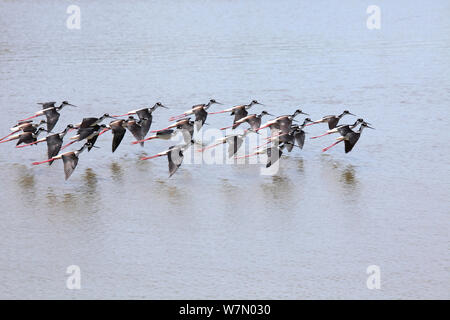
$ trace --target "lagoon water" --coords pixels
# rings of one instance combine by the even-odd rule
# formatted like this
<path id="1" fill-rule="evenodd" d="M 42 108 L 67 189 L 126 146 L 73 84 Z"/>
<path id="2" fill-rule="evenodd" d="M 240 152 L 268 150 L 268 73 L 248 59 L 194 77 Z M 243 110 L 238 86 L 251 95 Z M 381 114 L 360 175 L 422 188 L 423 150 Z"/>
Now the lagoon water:
<path id="1" fill-rule="evenodd" d="M 345 155 L 342 144 L 324 154 L 320 150 L 334 141 L 335 136 L 306 141 L 304 150 L 295 150 L 281 159 L 280 171 L 272 176 L 260 175 L 260 165 L 184 165 L 168 180 L 166 158 L 140 162 L 138 157 L 157 153 L 170 146 L 170 142 L 154 141 L 141 148 L 130 144 L 132 137 L 128 133 L 115 155 L 110 152 L 110 134 L 102 136 L 97 149 L 82 155 L 74 175 L 65 182 L 61 163 L 33 168 L 30 162 L 45 159 L 46 145 L 16 150 L 13 143 L 0 145 L 0 298 L 94 299 L 245 299 L 367 299 L 450 298 L 449 216 L 450 164 L 449 156 L 450 80 L 450 6 L 448 1 L 376 1 L 381 10 L 381 30 L 369 30 L 366 26 L 368 1 L 143 1 L 72 1 L 81 8 L 81 30 L 69 30 L 66 25 L 68 2 L 46 0 L 37 2 L 1 0 L 0 5 L 0 126 L 6 135 L 14 122 L 39 110 L 35 102 L 68 100 L 81 108 L 65 108 L 55 131 L 86 116 L 121 113 L 159 100 L 172 109 L 155 111 L 152 129 L 166 127 L 169 117 L 214 97 L 229 107 L 256 99 L 266 106 L 252 108 L 255 113 L 265 109 L 277 115 L 291 113 L 299 106 L 314 119 L 347 109 L 369 121 L 377 130 L 365 130 L 354 150 Z M 81 268 L 81 290 L 66 289 L 66 268 L 72 264 Z M 368 290 L 366 283 L 369 265 L 379 265 L 381 272 L 381 290 Z M 230 117 L 223 114 L 208 117 L 209 129 L 230 124 Z M 308 137 L 324 132 L 325 125 L 307 127 Z"/>

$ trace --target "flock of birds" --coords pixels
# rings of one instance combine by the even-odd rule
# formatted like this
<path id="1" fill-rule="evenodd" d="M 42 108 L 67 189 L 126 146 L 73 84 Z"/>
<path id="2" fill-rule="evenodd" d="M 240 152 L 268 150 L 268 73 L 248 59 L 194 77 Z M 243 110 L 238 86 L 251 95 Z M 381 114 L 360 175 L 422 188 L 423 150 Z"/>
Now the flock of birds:
<path id="1" fill-rule="evenodd" d="M 245 105 L 238 105 L 221 111 L 208 113 L 208 109 L 214 104 L 221 104 L 212 98 L 208 103 L 195 105 L 183 113 L 169 119 L 173 124 L 163 129 L 151 131 L 152 135 L 147 137 L 151 127 L 153 118 L 152 113 L 160 107 L 168 108 L 158 101 L 153 107 L 147 107 L 131 111 L 122 115 L 113 115 L 105 114 L 97 118 L 93 117 L 82 119 L 81 123 L 67 125 L 63 131 L 58 133 L 52 132 L 60 117 L 60 112 L 65 106 L 78 107 L 66 101 L 57 106 L 55 102 L 37 103 L 42 105 L 42 109 L 30 117 L 19 121 L 11 129 L 12 133 L 0 139 L 0 144 L 17 140 L 16 149 L 39 144 L 43 142 L 47 142 L 47 160 L 32 163 L 38 165 L 46 163 L 50 165 L 56 160 L 63 160 L 66 181 L 71 176 L 77 166 L 80 154 L 87 149 L 97 148 L 95 144 L 98 137 L 110 130 L 113 136 L 112 145 L 112 152 L 116 152 L 128 129 L 137 141 L 131 142 L 143 146 L 145 142 L 155 139 L 169 140 L 179 132 L 183 135 L 184 144 L 170 146 L 167 150 L 153 156 L 140 158 L 144 160 L 167 156 L 169 166 L 169 177 L 173 175 L 181 165 L 183 158 L 183 152 L 193 144 L 199 144 L 194 139 L 194 129 L 200 130 L 205 124 L 208 115 L 226 113 L 234 116 L 232 125 L 221 129 L 235 129 L 246 122 L 250 127 L 242 132 L 229 134 L 206 147 L 200 143 L 203 147 L 197 152 L 202 152 L 223 144 L 228 144 L 228 153 L 229 157 L 243 158 L 265 153 L 268 159 L 265 167 L 269 167 L 279 159 L 285 149 L 290 153 L 295 146 L 302 149 L 305 141 L 304 127 L 320 123 L 327 123 L 329 129 L 324 134 L 310 138 L 314 139 L 336 133 L 341 134 L 335 143 L 323 149 L 324 152 L 344 141 L 346 154 L 351 151 L 359 139 L 364 128 L 372 128 L 369 123 L 360 118 L 353 123 L 339 125 L 339 121 L 346 115 L 354 115 L 347 110 L 338 115 L 325 116 L 316 121 L 306 118 L 300 123 L 295 118 L 302 114 L 308 116 L 308 114 L 299 109 L 290 115 L 281 115 L 262 125 L 262 117 L 266 115 L 275 116 L 265 111 L 255 115 L 247 112 L 253 105 L 263 105 L 255 100 Z M 242 145 L 245 138 L 249 133 L 256 133 L 265 128 L 270 128 L 271 134 L 265 143 L 255 148 L 255 152 L 241 157 L 237 157 L 236 153 Z M 60 152 L 69 146 L 80 141 L 85 142 L 80 149 L 68 152 Z M 77 130 L 77 134 L 69 139 L 72 141 L 64 145 L 63 141 L 66 135 L 73 130 Z M 33 119 L 44 116 L 45 120 L 34 123 Z M 39 135 L 44 131 L 48 133 L 46 137 L 39 139 Z M 111 119 L 110 124 L 102 124 L 107 119 Z M 196 118 L 191 121 L 191 115 Z"/>

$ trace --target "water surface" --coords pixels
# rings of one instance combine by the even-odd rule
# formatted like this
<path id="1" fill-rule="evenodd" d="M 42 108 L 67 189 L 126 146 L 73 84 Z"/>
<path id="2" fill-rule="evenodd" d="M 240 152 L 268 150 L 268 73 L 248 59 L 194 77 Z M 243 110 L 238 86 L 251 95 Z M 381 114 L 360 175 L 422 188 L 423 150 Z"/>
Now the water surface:
<path id="1" fill-rule="evenodd" d="M 12 144 L 0 144 L 0 222 L 0 298 L 107 298 L 276 299 L 347 298 L 366 299 L 449 298 L 449 184 L 450 26 L 448 2 L 377 1 L 382 11 L 381 30 L 366 29 L 367 1 L 191 1 L 77 1 L 82 13 L 81 30 L 68 30 L 65 25 L 69 2 L 47 0 L 32 3 L 25 1 L 0 1 L 0 126 L 5 134 L 16 120 L 37 111 L 36 102 L 68 100 L 82 108 L 64 110 L 56 130 L 85 116 L 120 113 L 160 100 L 172 109 L 155 111 L 153 129 L 167 126 L 169 117 L 185 110 L 190 106 L 214 98 L 229 106 L 258 99 L 271 114 L 291 114 L 299 105 L 314 118 L 338 113 L 346 108 L 370 121 L 377 130 L 366 130 L 352 153 L 345 154 L 341 145 L 324 155 L 320 150 L 334 141 L 332 137 L 306 141 L 304 151 L 296 150 L 281 159 L 281 170 L 274 176 L 260 175 L 260 165 L 185 165 L 169 180 L 166 159 L 141 162 L 138 157 L 160 152 L 171 144 L 163 141 L 148 143 L 144 149 L 132 145 L 130 133 L 114 155 L 110 153 L 110 135 L 104 135 L 97 144 L 102 148 L 82 155 L 76 173 L 65 183 L 61 162 L 51 166 L 31 167 L 33 161 L 45 159 L 45 146 L 16 150 Z M 72 291 L 65 288 L 66 271 L 67 265 L 79 265 L 82 273 L 82 290 Z M 381 267 L 381 290 L 368 290 L 366 269 L 370 264 Z M 210 128 L 230 125 L 230 117 L 219 115 L 208 118 Z M 308 127 L 309 136 L 322 133 L 324 126 Z"/>

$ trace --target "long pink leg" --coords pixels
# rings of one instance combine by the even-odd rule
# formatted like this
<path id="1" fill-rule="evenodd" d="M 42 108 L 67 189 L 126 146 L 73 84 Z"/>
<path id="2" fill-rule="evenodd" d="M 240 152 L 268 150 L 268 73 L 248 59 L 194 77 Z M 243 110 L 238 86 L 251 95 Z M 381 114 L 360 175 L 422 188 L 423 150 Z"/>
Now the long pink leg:
<path id="1" fill-rule="evenodd" d="M 19 120 L 19 122 L 21 122 L 36 118 L 42 115 L 35 115 L 30 117 L 29 117 L 25 119 Z"/>
<path id="2" fill-rule="evenodd" d="M 37 144 L 41 142 L 44 142 L 42 141 L 36 141 L 34 142 L 29 144 L 19 145 L 21 146 L 16 146 L 16 148 L 21 148 Z"/>
<path id="3" fill-rule="evenodd" d="M 0 144 L 3 143 L 9 142 L 15 140 L 19 138 L 10 138 L 12 139 L 8 139 L 6 140 L 0 141 Z"/>
<path id="4" fill-rule="evenodd" d="M 20 131 L 21 130 L 16 130 L 18 131 L 15 131 L 0 139 L 0 141 L 1 141 L 7 138 L 16 133 Z"/>
<path id="5" fill-rule="evenodd" d="M 105 133 L 110 130 L 112 129 L 107 128 L 103 130 L 97 135 L 99 136 Z"/>
<path id="6" fill-rule="evenodd" d="M 154 139 L 158 138 L 156 137 L 158 136 L 152 136 L 150 137 L 149 137 L 145 139 L 137 141 L 135 141 L 131 142 L 132 145 L 137 144 L 147 141 Z"/>
<path id="7" fill-rule="evenodd" d="M 62 147 L 61 150 L 63 150 L 73 144 L 79 141 L 77 140 L 75 140 L 71 142 Z"/>
<path id="8" fill-rule="evenodd" d="M 242 156 L 236 157 L 234 158 L 236 159 L 240 159 L 250 157 L 258 154 L 258 152 L 256 152 L 254 153 Z"/>
<path id="9" fill-rule="evenodd" d="M 324 152 L 328 151 L 330 149 L 341 142 L 345 140 L 340 140 L 327 147 L 321 150 Z"/>
<path id="10" fill-rule="evenodd" d="M 325 136 L 330 134 L 332 134 L 328 132 L 321 135 L 312 137 L 309 139 L 314 139 Z"/>
<path id="11" fill-rule="evenodd" d="M 147 157 L 143 157 L 139 160 L 147 160 L 156 158 L 161 156 L 163 156 L 158 154 L 153 156 Z"/>
<path id="12" fill-rule="evenodd" d="M 199 150 L 196 151 L 198 152 L 204 152 L 204 151 L 215 147 L 224 143 L 222 141 L 221 143 L 217 143 L 206 147 Z"/>
<path id="13" fill-rule="evenodd" d="M 219 129 L 221 130 L 225 130 L 229 128 L 231 128 L 235 125 L 230 125 L 232 126 L 229 126 L 225 127 Z"/>
<path id="14" fill-rule="evenodd" d="M 305 126 L 309 126 L 323 122 L 319 120 L 317 121 L 315 121 L 311 123 L 306 124 Z"/>
<path id="15" fill-rule="evenodd" d="M 126 113 L 128 114 L 118 115 L 114 115 L 110 116 L 115 118 L 127 116 L 133 114 L 131 113 Z"/>
<path id="16" fill-rule="evenodd" d="M 32 165 L 38 165 L 50 162 L 56 160 L 55 158 L 53 158 L 43 161 L 37 162 L 33 162 Z"/>
<path id="17" fill-rule="evenodd" d="M 169 121 L 174 121 L 176 120 L 184 117 L 188 115 L 184 113 L 183 114 L 171 117 L 170 119 L 169 117 Z"/>
<path id="18" fill-rule="evenodd" d="M 225 110 L 221 110 L 223 111 L 213 112 L 209 112 L 209 115 L 215 114 L 219 114 L 229 112 Z"/>

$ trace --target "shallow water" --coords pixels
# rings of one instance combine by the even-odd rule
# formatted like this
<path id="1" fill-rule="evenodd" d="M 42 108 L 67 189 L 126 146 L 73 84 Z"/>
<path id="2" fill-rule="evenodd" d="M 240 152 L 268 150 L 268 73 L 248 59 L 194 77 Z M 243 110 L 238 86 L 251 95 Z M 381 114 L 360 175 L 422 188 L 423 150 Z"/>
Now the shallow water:
<path id="1" fill-rule="evenodd" d="M 366 299 L 449 298 L 449 134 L 448 127 L 450 96 L 450 6 L 446 0 L 423 3 L 377 1 L 382 13 L 380 30 L 366 29 L 366 7 L 373 3 L 357 1 L 328 1 L 319 3 L 292 1 L 173 1 L 75 1 L 81 7 L 81 30 L 68 30 L 65 25 L 68 2 L 46 0 L 32 3 L 24 1 L 0 1 L 0 126 L 6 134 L 15 121 L 39 110 L 35 102 L 69 100 L 81 109 L 66 108 L 55 131 L 86 116 L 120 113 L 160 100 L 172 109 L 155 111 L 153 129 L 167 126 L 168 118 L 212 97 L 229 106 L 257 99 L 267 106 L 253 108 L 254 113 L 265 109 L 277 115 L 292 113 L 299 105 L 314 118 L 339 113 L 345 108 L 370 121 L 377 130 L 365 130 L 354 150 L 346 155 L 341 144 L 324 155 L 320 149 L 334 142 L 334 136 L 306 141 L 304 150 L 296 150 L 281 159 L 280 170 L 275 176 L 260 175 L 260 165 L 207 165 L 185 164 L 168 180 L 166 158 L 141 162 L 138 157 L 158 153 L 171 144 L 161 140 L 147 144 L 144 149 L 129 144 L 133 139 L 129 133 L 116 153 L 111 155 L 109 134 L 98 140 L 99 149 L 82 155 L 77 170 L 66 183 L 61 165 L 32 167 L 30 162 L 45 159 L 46 146 L 15 150 L 13 144 L 0 144 L 0 200 L 3 206 L 0 217 L 0 298 L 193 298 L 268 298 L 272 299 L 349 298 Z M 81 290 L 66 289 L 67 266 L 78 265 L 81 269 Z M 366 267 L 377 264 L 381 270 L 381 290 L 368 290 Z M 208 129 L 231 124 L 227 115 L 210 116 Z M 309 136 L 324 132 L 324 125 L 308 127 Z"/>

